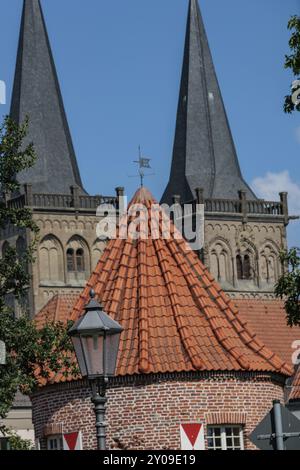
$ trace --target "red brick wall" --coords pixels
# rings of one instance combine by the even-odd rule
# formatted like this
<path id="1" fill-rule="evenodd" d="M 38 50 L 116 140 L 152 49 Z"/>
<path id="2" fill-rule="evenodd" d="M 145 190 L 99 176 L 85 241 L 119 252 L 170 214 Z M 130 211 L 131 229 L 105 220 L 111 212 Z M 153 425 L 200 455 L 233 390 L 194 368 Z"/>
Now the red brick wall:
<path id="1" fill-rule="evenodd" d="M 108 448 L 147 449 L 180 449 L 180 439 L 179 424 L 185 422 L 224 423 L 225 418 L 233 424 L 244 424 L 245 448 L 253 448 L 247 436 L 264 416 L 271 407 L 274 399 L 283 400 L 283 385 L 267 376 L 243 375 L 230 376 L 221 375 L 188 380 L 187 376 L 167 381 L 148 380 L 144 383 L 133 383 L 115 386 L 108 390 L 107 418 L 108 426 Z M 92 449 L 96 447 L 95 434 L 95 419 L 88 388 L 79 383 L 75 383 L 44 388 L 33 396 L 33 417 L 37 439 L 41 439 L 41 445 L 45 446 L 44 434 L 51 432 L 52 425 L 66 433 L 81 430 L 83 435 L 83 444 L 85 449 Z M 241 422 L 234 423 L 235 419 Z"/>

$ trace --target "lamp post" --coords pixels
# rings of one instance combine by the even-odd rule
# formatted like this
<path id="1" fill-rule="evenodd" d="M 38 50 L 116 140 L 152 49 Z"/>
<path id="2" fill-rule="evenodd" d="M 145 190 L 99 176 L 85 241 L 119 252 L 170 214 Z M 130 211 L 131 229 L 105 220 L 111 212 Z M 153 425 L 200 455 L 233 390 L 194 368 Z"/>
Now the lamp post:
<path id="1" fill-rule="evenodd" d="M 103 311 L 103 307 L 95 299 L 95 292 L 91 289 L 90 296 L 90 301 L 85 308 L 85 313 L 70 329 L 68 333 L 71 337 L 82 377 L 88 379 L 92 390 L 92 401 L 94 407 L 96 418 L 97 442 L 98 450 L 106 450 L 106 430 L 105 415 L 107 398 L 106 397 L 106 390 L 109 377 L 113 377 L 115 373 L 116 364 L 119 347 L 120 336 L 123 329 L 117 322 L 113 320 Z"/>

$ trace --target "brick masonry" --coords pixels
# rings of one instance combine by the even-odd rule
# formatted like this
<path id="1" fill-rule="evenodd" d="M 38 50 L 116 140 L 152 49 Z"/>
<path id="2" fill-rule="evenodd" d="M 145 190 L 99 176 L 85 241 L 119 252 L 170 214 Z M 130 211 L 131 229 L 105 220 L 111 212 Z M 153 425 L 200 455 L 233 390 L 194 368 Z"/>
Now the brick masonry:
<path id="1" fill-rule="evenodd" d="M 238 374 L 202 374 L 195 375 L 154 376 L 143 379 L 139 377 L 128 379 L 127 383 L 116 382 L 108 391 L 107 419 L 108 427 L 108 448 L 139 450 L 139 449 L 180 449 L 180 423 L 191 422 L 205 422 L 205 436 L 207 424 L 240 424 L 244 426 L 245 449 L 253 449 L 254 447 L 247 437 L 271 407 L 274 399 L 283 400 L 283 384 L 282 377 L 268 374 L 240 373 Z M 40 441 L 42 449 L 46 447 L 46 436 L 59 429 L 64 433 L 82 430 L 84 449 L 96 449 L 95 432 L 95 419 L 90 397 L 90 390 L 86 384 L 77 382 L 45 387 L 33 395 L 33 418 L 36 436 Z"/>

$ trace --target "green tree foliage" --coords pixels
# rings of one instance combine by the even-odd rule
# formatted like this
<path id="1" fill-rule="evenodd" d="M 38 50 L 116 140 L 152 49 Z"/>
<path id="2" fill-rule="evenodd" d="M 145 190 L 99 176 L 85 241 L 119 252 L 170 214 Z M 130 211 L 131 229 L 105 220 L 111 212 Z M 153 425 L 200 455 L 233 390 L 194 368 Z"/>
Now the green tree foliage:
<path id="1" fill-rule="evenodd" d="M 0 426 L 0 431 L 4 437 L 6 437 L 8 441 L 8 450 L 21 450 L 23 451 L 34 450 L 34 449 L 32 441 L 26 439 L 22 439 L 16 432 L 4 426 Z"/>
<path id="2" fill-rule="evenodd" d="M 29 394 L 38 386 L 41 379 L 46 379 L 59 371 L 63 371 L 66 376 L 69 372 L 76 375 L 78 371 L 73 359 L 71 342 L 67 334 L 66 324 L 48 324 L 42 329 L 38 330 L 34 322 L 29 317 L 29 312 L 24 311 L 22 315 L 16 317 L 15 313 L 8 305 L 8 297 L 17 299 L 22 306 L 27 303 L 23 301 L 27 296 L 30 277 L 28 270 L 28 263 L 34 262 L 34 255 L 39 231 L 33 219 L 29 208 L 9 203 L 10 198 L 19 195 L 20 185 L 17 180 L 16 175 L 21 171 L 31 167 L 36 159 L 33 144 L 24 145 L 24 140 L 28 127 L 28 119 L 20 126 L 16 125 L 10 118 L 5 118 L 0 130 L 0 186 L 1 190 L 0 205 L 0 230 L 10 225 L 18 233 L 30 233 L 32 241 L 28 245 L 20 254 L 16 248 L 8 246 L 0 261 L 0 339 L 6 343 L 7 356 L 6 365 L 0 367 L 0 418 L 4 418 L 11 407 L 16 393 L 18 389 L 25 394 Z"/>
<path id="3" fill-rule="evenodd" d="M 282 275 L 275 287 L 275 293 L 278 298 L 284 299 L 288 323 L 291 326 L 300 326 L 300 249 L 294 248 L 287 252 L 281 253 L 281 261 L 288 268 L 285 274 Z"/>
<path id="4" fill-rule="evenodd" d="M 289 45 L 291 50 L 291 55 L 286 55 L 285 62 L 285 68 L 291 70 L 295 78 L 292 87 L 292 94 L 285 96 L 284 111 L 287 113 L 291 113 L 296 110 L 300 112 L 300 98 L 297 100 L 298 97 L 300 97 L 300 16 L 292 16 L 288 23 L 288 29 L 292 31 L 291 37 L 289 41 Z"/>

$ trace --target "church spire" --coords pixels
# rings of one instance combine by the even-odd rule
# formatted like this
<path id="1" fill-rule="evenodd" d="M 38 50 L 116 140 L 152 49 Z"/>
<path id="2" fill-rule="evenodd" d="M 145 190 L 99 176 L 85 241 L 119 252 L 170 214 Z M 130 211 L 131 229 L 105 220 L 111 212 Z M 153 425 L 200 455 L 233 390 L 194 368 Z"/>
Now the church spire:
<path id="1" fill-rule="evenodd" d="M 170 179 L 161 202 L 171 203 L 173 194 L 180 195 L 183 202 L 195 198 L 195 188 L 203 188 L 205 198 L 237 198 L 239 189 L 246 191 L 248 198 L 252 199 L 256 198 L 242 176 L 215 70 L 202 18 L 197 0 L 190 0 L 185 45 L 176 127 L 173 155 Z"/>
<path id="2" fill-rule="evenodd" d="M 34 192 L 51 193 L 70 193 L 70 185 L 76 185 L 82 188 L 82 184 L 66 116 L 56 71 L 43 14 L 39 0 L 24 0 L 15 76 L 11 105 L 11 117 L 18 123 L 23 122 L 27 114 L 30 120 L 29 131 L 26 141 L 33 141 L 37 154 L 37 161 L 34 167 L 21 173 L 18 178 L 21 183 L 32 183 Z"/>

